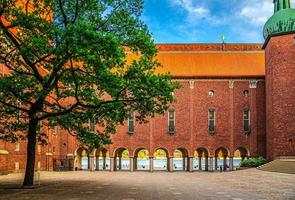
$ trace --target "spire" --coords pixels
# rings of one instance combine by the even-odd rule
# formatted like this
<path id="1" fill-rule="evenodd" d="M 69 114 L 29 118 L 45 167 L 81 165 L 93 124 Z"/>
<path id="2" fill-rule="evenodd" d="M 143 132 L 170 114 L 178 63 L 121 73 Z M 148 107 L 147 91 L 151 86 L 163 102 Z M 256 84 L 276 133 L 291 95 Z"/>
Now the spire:
<path id="1" fill-rule="evenodd" d="M 291 5 L 290 0 L 276 0 L 272 1 L 274 2 L 274 13 L 275 13 L 281 10 L 286 9 L 290 9 L 291 7 Z"/>

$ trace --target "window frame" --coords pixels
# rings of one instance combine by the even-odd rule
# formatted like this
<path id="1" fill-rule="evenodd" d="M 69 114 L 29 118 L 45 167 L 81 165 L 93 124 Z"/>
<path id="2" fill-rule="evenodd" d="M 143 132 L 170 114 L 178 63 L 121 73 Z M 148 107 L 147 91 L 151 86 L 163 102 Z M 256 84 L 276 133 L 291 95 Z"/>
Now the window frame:
<path id="1" fill-rule="evenodd" d="M 168 131 L 170 134 L 174 134 L 175 132 L 175 126 L 176 120 L 175 113 L 175 109 L 171 108 L 169 109 L 168 110 Z M 173 113 L 173 118 L 170 118 L 170 114 Z M 170 122 L 173 122 L 173 125 L 170 125 Z"/>
<path id="2" fill-rule="evenodd" d="M 91 132 L 95 132 L 96 131 L 95 120 L 93 119 L 89 119 L 88 123 L 89 131 Z"/>
<path id="3" fill-rule="evenodd" d="M 249 134 L 251 131 L 251 112 L 249 108 L 250 107 L 244 107 L 243 110 L 243 131 L 245 134 Z M 248 130 L 245 129 L 246 125 L 245 121 L 246 122 L 247 121 Z M 248 117 L 246 118 L 245 116 L 247 115 Z M 246 111 L 247 113 L 247 114 L 245 113 Z"/>
<path id="4" fill-rule="evenodd" d="M 130 134 L 134 134 L 135 130 L 135 116 L 133 111 L 132 110 L 129 114 L 128 119 L 128 133 Z"/>
<path id="5" fill-rule="evenodd" d="M 210 134 L 214 134 L 216 131 L 216 109 L 214 108 L 209 108 L 208 111 L 208 130 Z M 213 131 L 211 128 L 211 121 L 213 121 Z M 211 119 L 211 112 L 213 112 L 213 119 Z"/>

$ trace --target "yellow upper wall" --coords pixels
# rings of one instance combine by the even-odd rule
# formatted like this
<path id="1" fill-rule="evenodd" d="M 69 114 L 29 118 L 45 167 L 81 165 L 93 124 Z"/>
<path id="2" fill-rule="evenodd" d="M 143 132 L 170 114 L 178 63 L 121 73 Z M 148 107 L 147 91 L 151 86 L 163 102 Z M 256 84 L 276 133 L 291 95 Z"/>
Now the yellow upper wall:
<path id="1" fill-rule="evenodd" d="M 163 45 L 157 45 L 159 51 L 157 58 L 163 67 L 158 69 L 157 72 L 161 73 L 170 72 L 173 77 L 183 78 L 190 77 L 265 77 L 265 55 L 263 50 L 261 50 L 262 45 L 252 44 L 232 44 L 228 46 L 221 46 L 221 44 L 199 44 L 171 45 L 167 44 L 167 45 L 161 44 Z M 129 59 L 135 59 L 136 55 L 128 55 Z"/>

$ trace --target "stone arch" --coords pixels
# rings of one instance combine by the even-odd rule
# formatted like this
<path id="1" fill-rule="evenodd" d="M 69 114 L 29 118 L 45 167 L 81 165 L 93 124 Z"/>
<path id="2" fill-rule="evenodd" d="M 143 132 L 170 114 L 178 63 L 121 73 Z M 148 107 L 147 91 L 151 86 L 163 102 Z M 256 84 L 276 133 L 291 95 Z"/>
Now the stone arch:
<path id="1" fill-rule="evenodd" d="M 220 147 L 216 149 L 214 153 L 215 161 L 215 170 L 221 170 L 226 171 L 229 167 L 228 158 L 230 154 L 227 148 L 223 147 Z"/>
<path id="2" fill-rule="evenodd" d="M 134 170 L 150 170 L 150 153 L 147 148 L 141 147 L 142 148 L 137 148 L 134 152 Z"/>
<path id="3" fill-rule="evenodd" d="M 204 147 L 200 147 L 196 149 L 194 155 L 193 170 L 206 171 L 208 171 L 209 167 L 208 159 L 210 154 L 209 150 L 206 148 Z"/>
<path id="4" fill-rule="evenodd" d="M 160 148 L 155 149 L 154 153 L 153 154 L 153 169 L 163 171 L 163 170 L 167 171 L 169 168 L 168 157 L 169 159 L 169 153 L 167 149 L 163 148 L 160 147 Z"/>
<path id="5" fill-rule="evenodd" d="M 130 170 L 130 165 L 129 152 L 127 148 L 123 147 L 120 147 L 115 150 L 113 156 L 114 154 L 114 161 L 113 170 L 115 171 L 126 170 Z"/>
<path id="6" fill-rule="evenodd" d="M 238 147 L 235 151 L 233 155 L 235 157 L 241 157 L 242 159 L 243 160 L 248 157 L 250 156 L 249 150 L 245 147 Z"/>
<path id="7" fill-rule="evenodd" d="M 189 161 L 188 159 L 189 153 L 187 149 L 182 147 L 178 147 L 180 148 L 176 148 L 173 153 L 173 170 L 178 171 L 188 171 Z"/>
<path id="8" fill-rule="evenodd" d="M 77 170 L 88 170 L 90 169 L 90 165 L 89 152 L 86 148 L 82 147 L 78 147 L 75 151 L 74 153 L 75 157 L 74 162 L 74 169 Z"/>

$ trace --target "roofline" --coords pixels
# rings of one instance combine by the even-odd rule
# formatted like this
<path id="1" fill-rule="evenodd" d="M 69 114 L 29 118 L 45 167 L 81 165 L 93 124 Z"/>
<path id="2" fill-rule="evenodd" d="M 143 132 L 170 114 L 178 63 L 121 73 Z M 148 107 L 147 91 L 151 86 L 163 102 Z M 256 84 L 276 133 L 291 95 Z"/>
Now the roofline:
<path id="1" fill-rule="evenodd" d="M 250 78 L 265 79 L 265 75 L 215 75 L 217 76 L 212 75 L 196 76 L 173 76 L 172 74 L 172 79 L 229 79 Z"/>
<path id="2" fill-rule="evenodd" d="M 295 33 L 295 30 L 293 31 L 284 32 L 280 33 L 276 33 L 268 35 L 268 36 L 265 41 L 263 45 L 262 49 L 265 49 L 271 37 L 273 37 L 285 35 L 291 34 Z"/>
<path id="3" fill-rule="evenodd" d="M 236 45 L 263 45 L 263 43 L 155 43 L 155 45 L 219 45 L 223 44 L 227 45 L 225 44 Z"/>

